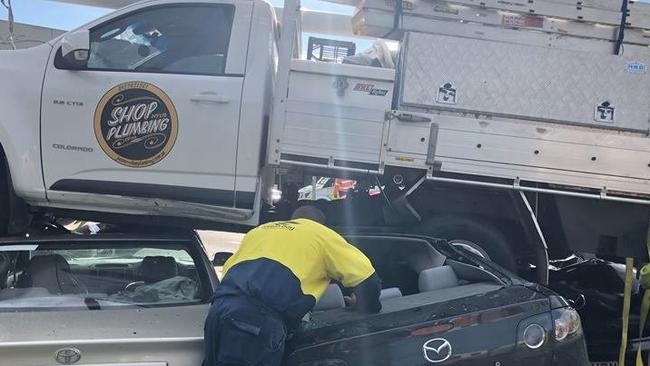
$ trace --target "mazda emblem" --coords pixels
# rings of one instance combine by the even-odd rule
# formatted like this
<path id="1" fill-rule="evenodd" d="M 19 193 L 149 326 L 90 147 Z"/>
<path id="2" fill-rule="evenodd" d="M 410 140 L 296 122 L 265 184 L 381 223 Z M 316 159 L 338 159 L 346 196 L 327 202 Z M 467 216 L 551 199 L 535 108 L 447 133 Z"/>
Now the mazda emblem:
<path id="1" fill-rule="evenodd" d="M 63 348 L 56 351 L 54 357 L 57 362 L 64 365 L 71 365 L 77 363 L 81 358 L 81 351 L 75 348 L 71 347 L 66 347 L 68 348 Z"/>
<path id="2" fill-rule="evenodd" d="M 428 341 L 424 343 L 423 348 L 424 358 L 428 361 L 432 363 L 439 363 L 443 362 L 447 360 L 451 357 L 452 353 L 452 347 L 449 341 L 443 338 L 435 338 Z"/>

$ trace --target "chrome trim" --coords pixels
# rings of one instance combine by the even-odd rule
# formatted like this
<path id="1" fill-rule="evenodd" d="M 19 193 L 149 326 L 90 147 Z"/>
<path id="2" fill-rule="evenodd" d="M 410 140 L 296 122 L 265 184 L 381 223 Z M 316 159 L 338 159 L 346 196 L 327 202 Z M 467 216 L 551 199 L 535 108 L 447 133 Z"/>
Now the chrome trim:
<path id="1" fill-rule="evenodd" d="M 177 343 L 184 343 L 203 342 L 203 337 L 175 337 L 173 338 L 165 337 L 163 338 L 127 338 L 105 339 L 81 340 L 66 340 L 44 341 L 36 341 L 0 342 L 0 349 L 4 348 L 17 347 L 50 346 L 68 345 L 73 344 L 76 346 L 83 345 L 95 345 L 99 344 L 103 345 L 124 344 L 154 344 Z"/>
<path id="2" fill-rule="evenodd" d="M 380 171 L 376 170 L 362 169 L 358 168 L 344 167 L 338 166 L 331 164 L 325 165 L 314 163 L 303 162 L 295 161 L 291 160 L 281 159 L 279 164 L 283 164 L 295 166 L 307 167 L 323 169 L 327 169 L 337 171 L 349 172 L 367 174 L 380 175 Z"/>
<path id="3" fill-rule="evenodd" d="M 608 195 L 605 190 L 598 194 L 583 193 L 544 188 L 529 187 L 520 185 L 516 179 L 512 185 L 496 183 L 467 180 L 451 178 L 428 176 L 427 179 L 429 181 L 460 184 L 485 187 L 492 188 L 528 192 L 552 194 L 575 197 L 610 201 L 617 202 L 650 205 L 650 199 L 639 199 L 615 196 Z"/>

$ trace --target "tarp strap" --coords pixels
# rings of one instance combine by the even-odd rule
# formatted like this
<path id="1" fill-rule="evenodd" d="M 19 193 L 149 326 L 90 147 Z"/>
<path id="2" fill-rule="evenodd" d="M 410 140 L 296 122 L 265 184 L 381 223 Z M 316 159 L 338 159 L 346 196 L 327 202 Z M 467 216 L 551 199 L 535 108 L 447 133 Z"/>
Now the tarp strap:
<path id="1" fill-rule="evenodd" d="M 619 355 L 619 366 L 625 366 L 625 359 L 628 341 L 629 317 L 630 309 L 631 295 L 633 279 L 633 273 L 634 259 L 628 257 L 626 260 L 626 271 L 625 278 L 624 297 L 622 317 L 622 337 Z"/>
<path id="2" fill-rule="evenodd" d="M 650 309 L 650 290 L 646 289 L 644 292 L 641 308 L 640 316 L 639 331 L 639 338 L 643 338 L 643 333 L 647 319 L 648 313 Z M 640 345 L 637 350 L 636 357 L 636 366 L 644 366 L 644 363 L 642 359 L 641 349 Z"/>
<path id="3" fill-rule="evenodd" d="M 620 25 L 618 31 L 618 35 L 615 43 L 614 52 L 615 55 L 621 55 L 621 50 L 623 46 L 625 29 L 627 25 L 627 19 L 629 10 L 628 9 L 628 0 L 623 0 L 621 7 L 621 18 Z"/>
<path id="4" fill-rule="evenodd" d="M 639 276 L 641 283 L 645 289 L 643 296 L 640 313 L 639 336 L 640 339 L 643 338 L 644 329 L 647 321 L 649 310 L 650 312 L 650 286 L 648 286 L 649 282 L 646 277 L 650 275 L 648 268 L 649 264 L 641 268 Z M 636 357 L 636 366 L 644 366 L 644 363 L 642 357 L 641 347 L 639 346 L 637 350 Z M 646 245 L 648 253 L 648 257 L 650 258 L 650 225 L 646 239 Z M 649 361 L 650 359 L 650 353 L 649 355 Z"/>

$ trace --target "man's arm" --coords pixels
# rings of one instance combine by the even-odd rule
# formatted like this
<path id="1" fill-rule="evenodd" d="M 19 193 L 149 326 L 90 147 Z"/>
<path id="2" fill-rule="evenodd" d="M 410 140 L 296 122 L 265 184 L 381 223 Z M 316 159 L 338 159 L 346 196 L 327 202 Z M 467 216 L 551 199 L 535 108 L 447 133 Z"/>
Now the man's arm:
<path id="1" fill-rule="evenodd" d="M 357 286 L 354 290 L 354 294 L 356 299 L 353 308 L 359 311 L 369 313 L 376 313 L 380 311 L 382 307 L 379 297 L 381 293 L 381 280 L 375 272 L 374 274 Z"/>
<path id="2" fill-rule="evenodd" d="M 342 237 L 333 231 L 326 229 L 328 231 L 324 238 L 322 245 L 327 272 L 330 278 L 338 281 L 345 287 L 354 289 L 356 299 L 354 308 L 360 311 L 373 313 L 381 311 L 381 304 L 379 298 L 381 291 L 381 281 L 370 261 L 360 250 L 350 244 Z"/>

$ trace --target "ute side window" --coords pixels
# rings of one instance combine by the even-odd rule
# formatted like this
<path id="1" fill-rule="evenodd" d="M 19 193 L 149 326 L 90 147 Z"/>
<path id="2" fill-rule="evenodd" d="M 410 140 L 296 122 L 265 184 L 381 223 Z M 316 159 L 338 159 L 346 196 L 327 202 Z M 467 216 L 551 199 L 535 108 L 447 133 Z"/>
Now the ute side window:
<path id="1" fill-rule="evenodd" d="M 133 13 L 93 28 L 90 33 L 91 45 L 87 68 L 91 70 L 212 75 L 224 75 L 225 67 L 235 8 L 231 5 L 195 5 L 185 6 L 179 5 L 151 8 Z"/>

